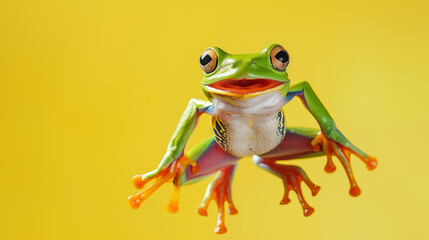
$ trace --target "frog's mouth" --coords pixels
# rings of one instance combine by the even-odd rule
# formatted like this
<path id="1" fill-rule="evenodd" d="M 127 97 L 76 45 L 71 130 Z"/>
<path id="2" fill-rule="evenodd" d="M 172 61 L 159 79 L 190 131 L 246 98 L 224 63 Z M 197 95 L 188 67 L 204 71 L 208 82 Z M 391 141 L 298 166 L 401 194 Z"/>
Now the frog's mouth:
<path id="1" fill-rule="evenodd" d="M 239 95 L 249 95 L 256 96 L 261 94 L 278 90 L 282 89 L 285 82 L 278 81 L 269 79 L 226 79 L 211 84 L 205 85 L 207 90 L 210 92 L 216 93 L 224 95 L 232 95 L 230 96 Z"/>

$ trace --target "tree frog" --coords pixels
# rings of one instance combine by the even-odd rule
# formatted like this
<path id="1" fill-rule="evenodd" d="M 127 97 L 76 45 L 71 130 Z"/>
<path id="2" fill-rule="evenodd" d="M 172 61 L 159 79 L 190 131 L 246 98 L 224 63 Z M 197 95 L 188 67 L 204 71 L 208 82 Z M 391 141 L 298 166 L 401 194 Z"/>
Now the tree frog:
<path id="1" fill-rule="evenodd" d="M 232 215 L 238 213 L 231 196 L 231 184 L 238 161 L 243 157 L 251 156 L 256 165 L 280 178 L 284 184 L 285 192 L 280 204 L 290 203 L 289 191 L 294 190 L 302 206 L 304 215 L 309 216 L 315 211 L 305 200 L 301 191 L 301 182 L 306 183 L 314 197 L 321 188 L 312 182 L 301 167 L 293 165 L 283 164 L 283 161 L 326 155 L 328 160 L 324 170 L 329 173 L 334 172 L 336 168 L 332 160 L 333 156 L 337 157 L 346 171 L 350 185 L 349 195 L 358 196 L 361 192 L 354 178 L 350 163 L 350 157 L 352 153 L 364 162 L 369 170 L 375 169 L 377 165 L 376 158 L 368 155 L 348 141 L 337 128 L 332 118 L 307 82 L 302 82 L 291 86 L 286 69 L 289 63 L 289 54 L 281 45 L 273 44 L 255 54 L 230 54 L 217 47 L 210 47 L 205 50 L 199 60 L 203 75 L 201 83 L 202 90 L 209 100 L 191 99 L 186 108 L 169 143 L 165 154 L 156 169 L 144 174 L 134 176 L 132 181 L 135 187 L 144 190 L 128 198 L 130 206 L 135 209 L 164 183 L 173 182 L 174 188 L 172 197 L 166 207 L 169 212 L 177 212 L 180 187 L 184 184 L 194 182 L 215 174 L 208 187 L 202 202 L 196 211 L 203 216 L 207 216 L 207 209 L 210 201 L 214 200 L 218 207 L 218 217 L 215 232 L 224 234 L 227 230 L 225 224 L 225 202 L 228 206 L 228 213 Z M 282 107 L 295 97 L 299 97 L 306 108 L 318 122 L 320 129 L 286 127 L 285 116 Z M 210 114 L 213 135 L 185 153 L 186 144 L 202 114 Z"/>

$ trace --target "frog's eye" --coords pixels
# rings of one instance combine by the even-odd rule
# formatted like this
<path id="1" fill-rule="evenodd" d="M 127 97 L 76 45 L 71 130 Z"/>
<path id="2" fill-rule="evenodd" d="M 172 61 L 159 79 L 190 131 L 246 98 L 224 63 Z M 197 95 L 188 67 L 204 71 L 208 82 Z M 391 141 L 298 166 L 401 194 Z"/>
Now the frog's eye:
<path id="1" fill-rule="evenodd" d="M 217 58 L 218 60 L 217 54 L 214 50 L 209 48 L 202 54 L 199 61 L 200 61 L 200 66 L 203 71 L 207 74 L 208 74 L 214 71 L 217 66 Z"/>
<path id="2" fill-rule="evenodd" d="M 275 46 L 271 51 L 270 56 L 271 63 L 274 69 L 278 70 L 279 71 L 285 71 L 287 66 L 289 62 L 289 56 L 287 52 L 283 47 L 278 45 L 279 46 Z"/>

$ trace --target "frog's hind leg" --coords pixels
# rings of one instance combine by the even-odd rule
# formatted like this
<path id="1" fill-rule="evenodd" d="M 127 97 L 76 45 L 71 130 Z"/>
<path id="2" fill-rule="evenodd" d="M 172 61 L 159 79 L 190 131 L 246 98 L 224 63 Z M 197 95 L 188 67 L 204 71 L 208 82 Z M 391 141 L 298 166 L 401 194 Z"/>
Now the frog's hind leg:
<path id="1" fill-rule="evenodd" d="M 280 203 L 281 204 L 286 204 L 290 202 L 289 196 L 289 191 L 292 190 L 297 194 L 298 199 L 303 207 L 304 216 L 309 216 L 315 211 L 312 207 L 308 205 L 303 196 L 301 190 L 301 182 L 305 182 L 307 186 L 311 189 L 313 197 L 319 192 L 320 188 L 312 182 L 304 171 L 299 166 L 278 164 L 277 161 L 318 156 L 323 155 L 323 151 L 315 151 L 312 146 L 311 142 L 316 137 L 319 130 L 303 128 L 291 128 L 288 129 L 285 137 L 281 144 L 271 151 L 265 154 L 258 156 L 253 156 L 254 162 L 260 167 L 274 174 L 283 180 L 285 191 L 284 196 Z"/>
<path id="2" fill-rule="evenodd" d="M 225 224 L 225 203 L 229 204 L 228 205 L 228 214 L 233 215 L 239 213 L 233 203 L 231 193 L 231 185 L 233 176 L 236 166 L 236 164 L 229 166 L 225 167 L 217 172 L 216 176 L 212 180 L 207 188 L 205 195 L 201 204 L 197 210 L 198 213 L 203 216 L 207 216 L 207 209 L 211 200 L 214 200 L 217 205 L 218 209 L 218 218 L 217 225 L 214 232 L 221 234 L 227 231 Z"/>
<path id="3" fill-rule="evenodd" d="M 201 204 L 196 211 L 203 216 L 207 216 L 207 209 L 211 200 L 214 200 L 217 205 L 218 211 L 218 218 L 217 225 L 214 232 L 221 234 L 227 231 L 225 224 L 225 203 L 228 203 L 228 214 L 233 215 L 239 213 L 232 202 L 231 191 L 231 185 L 233 176 L 237 163 L 238 158 L 231 155 L 226 152 L 215 142 L 212 137 L 204 142 L 194 147 L 187 155 L 197 163 L 199 170 L 197 173 L 193 173 L 190 169 L 186 171 L 186 176 L 185 183 L 191 183 L 199 180 L 213 173 L 217 173 L 207 188 L 205 195 Z"/>

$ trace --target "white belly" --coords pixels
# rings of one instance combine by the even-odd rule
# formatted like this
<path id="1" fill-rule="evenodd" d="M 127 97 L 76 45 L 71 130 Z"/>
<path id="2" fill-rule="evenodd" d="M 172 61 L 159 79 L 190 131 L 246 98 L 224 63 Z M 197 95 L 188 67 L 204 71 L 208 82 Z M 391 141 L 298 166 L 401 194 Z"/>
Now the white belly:
<path id="1" fill-rule="evenodd" d="M 242 157 L 252 155 L 258 155 L 266 153 L 275 148 L 282 141 L 285 134 L 284 119 L 283 114 L 279 115 L 280 110 L 283 105 L 283 98 L 279 92 L 273 92 L 250 99 L 242 100 L 220 98 L 214 101 L 216 112 L 215 116 L 222 120 L 217 124 L 221 124 L 220 130 L 225 129 L 222 137 L 223 139 L 222 143 L 218 142 L 227 152 L 236 157 Z"/>
<path id="2" fill-rule="evenodd" d="M 273 149 L 282 141 L 283 137 L 278 130 L 278 125 L 277 114 L 267 116 L 263 119 L 238 119 L 226 122 L 228 142 L 227 140 L 227 148 L 230 153 L 235 156 L 240 157 L 263 154 Z"/>

